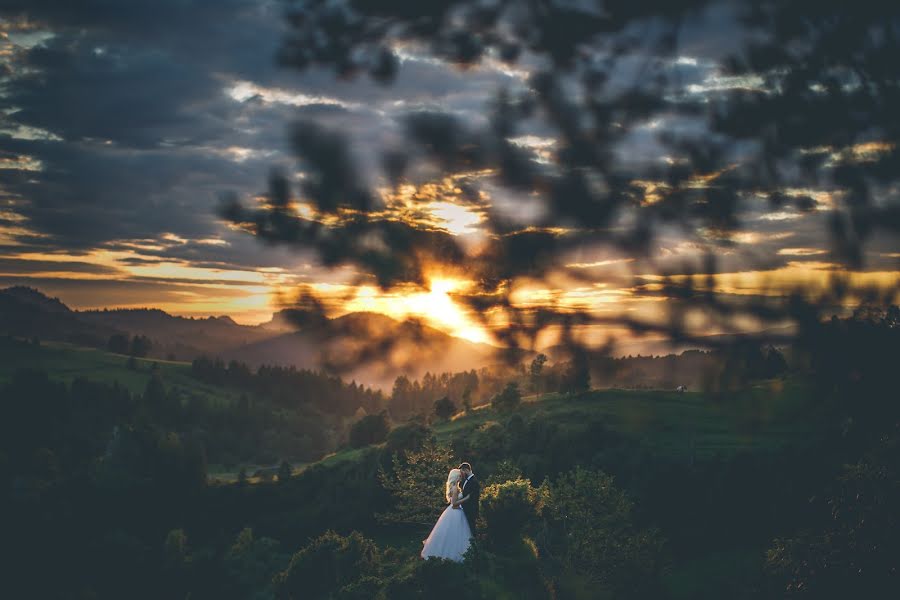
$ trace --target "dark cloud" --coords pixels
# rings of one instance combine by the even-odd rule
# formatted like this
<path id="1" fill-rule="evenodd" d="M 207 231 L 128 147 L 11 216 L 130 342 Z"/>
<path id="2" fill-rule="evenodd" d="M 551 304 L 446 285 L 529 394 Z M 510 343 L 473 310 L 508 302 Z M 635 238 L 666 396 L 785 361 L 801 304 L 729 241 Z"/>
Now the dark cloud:
<path id="1" fill-rule="evenodd" d="M 112 3 L 102 0 L 86 0 L 74 3 L 63 0 L 7 0 L 0 9 L 0 13 L 10 16 L 22 16 L 59 34 L 82 33 L 99 46 L 110 44 L 122 48 L 147 48 L 187 64 L 194 64 L 209 72 L 226 71 L 260 80 L 270 80 L 278 74 L 275 58 L 282 29 L 282 4 L 277 0 L 167 0 Z"/>
<path id="2" fill-rule="evenodd" d="M 122 271 L 113 267 L 78 261 L 59 261 L 24 259 L 0 257 L 0 272 L 8 275 L 13 274 L 43 273 L 54 272 L 65 272 L 81 274 L 92 274 L 121 275 Z"/>
<path id="3" fill-rule="evenodd" d="M 480 107 L 498 82 L 512 78 L 489 69 L 467 74 L 432 62 L 409 59 L 392 89 L 363 82 L 336 82 L 328 71 L 299 74 L 277 66 L 275 56 L 283 34 L 282 4 L 276 1 L 230 0 L 215 3 L 171 0 L 114 4 L 92 0 L 75 5 L 65 0 L 11 1 L 3 4 L 0 15 L 21 17 L 51 36 L 36 45 L 17 47 L 8 61 L 9 74 L 3 83 L 4 102 L 16 110 L 0 118 L 2 129 L 37 132 L 38 136 L 0 135 L 0 152 L 9 157 L 26 156 L 41 162 L 41 170 L 0 169 L 0 186 L 18 200 L 15 211 L 27 221 L 4 224 L 22 226 L 16 240 L 41 251 L 82 253 L 99 246 L 110 248 L 118 241 L 158 238 L 166 232 L 188 239 L 226 237 L 229 247 L 204 244 L 168 245 L 161 252 L 142 250 L 140 254 L 238 268 L 297 265 L 297 258 L 272 253 L 225 230 L 213 212 L 224 190 L 250 196 L 260 192 L 273 165 L 289 172 L 299 168 L 288 152 L 288 124 L 299 119 L 311 120 L 353 135 L 355 159 L 366 172 L 374 173 L 379 163 L 376 149 L 393 137 L 399 139 L 396 115 L 410 105 L 454 104 L 458 110 Z M 255 86 L 260 92 L 241 102 L 227 94 L 234 84 Z"/>
<path id="4" fill-rule="evenodd" d="M 15 211 L 27 219 L 28 227 L 42 234 L 49 234 L 51 239 L 35 238 L 35 242 L 67 248 L 91 248 L 108 241 L 120 239 L 153 238 L 169 231 L 185 237 L 210 237 L 222 230 L 214 219 L 214 209 L 218 192 L 230 187 L 247 186 L 263 169 L 259 162 L 234 163 L 206 152 L 183 149 L 153 149 L 124 151 L 118 148 L 87 142 L 73 143 L 6 139 L 5 144 L 42 159 L 44 170 L 31 173 L 0 173 L 0 178 L 5 190 L 22 199 Z"/>
<path id="5" fill-rule="evenodd" d="M 155 238 L 168 231 L 186 238 L 213 237 L 223 232 L 213 213 L 219 193 L 230 188 L 253 192 L 283 148 L 285 107 L 240 103 L 223 93 L 230 79 L 274 73 L 274 52 L 280 20 L 273 3 L 226 0 L 222 2 L 88 3 L 50 2 L 4 2 L 0 15 L 21 15 L 53 36 L 34 46 L 16 48 L 9 62 L 10 75 L 4 82 L 4 102 L 15 109 L 4 117 L 0 126 L 19 134 L 0 136 L 0 152 L 31 157 L 41 162 L 40 170 L 0 169 L 0 180 L 5 192 L 17 199 L 14 211 L 24 218 L 17 240 L 45 250 L 82 251 L 116 240 Z M 34 131 L 50 132 L 32 140 Z M 259 113 L 275 113 L 266 121 Z M 237 51 L 254 43 L 251 51 Z"/>
<path id="6" fill-rule="evenodd" d="M 172 60 L 172 56 L 146 49 L 98 46 L 96 40 L 81 34 L 61 34 L 25 52 L 13 66 L 16 72 L 7 88 L 6 101 L 18 110 L 11 118 L 15 123 L 49 131 L 69 142 L 91 139 L 127 147 L 147 148 L 168 145 L 193 145 L 212 142 L 221 138 L 224 123 L 230 112 L 225 102 L 214 102 L 221 84 L 213 75 Z"/>

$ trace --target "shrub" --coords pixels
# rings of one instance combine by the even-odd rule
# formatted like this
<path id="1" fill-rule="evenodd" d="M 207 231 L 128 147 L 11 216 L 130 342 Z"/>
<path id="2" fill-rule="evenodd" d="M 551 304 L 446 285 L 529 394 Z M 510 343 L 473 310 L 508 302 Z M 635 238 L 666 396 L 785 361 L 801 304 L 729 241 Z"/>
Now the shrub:
<path id="1" fill-rule="evenodd" d="M 435 416 L 439 419 L 446 420 L 452 417 L 457 412 L 457 407 L 447 395 L 434 402 L 433 411 Z"/>
<path id="2" fill-rule="evenodd" d="M 359 532 L 353 532 L 347 536 L 342 536 L 332 531 L 328 531 L 298 552 L 293 555 L 286 570 L 276 575 L 274 581 L 280 596 L 289 599 L 334 597 L 335 593 L 362 577 L 372 575 L 377 572 L 380 557 L 378 549 L 374 542 L 364 537 Z"/>
<path id="3" fill-rule="evenodd" d="M 632 522 L 633 505 L 624 492 L 615 487 L 612 477 L 600 471 L 591 471 L 580 467 L 561 476 L 547 491 L 545 513 L 549 527 L 550 544 L 554 555 L 562 557 L 569 567 L 597 583 L 617 592 L 628 592 L 630 596 L 641 596 L 643 592 L 651 594 L 662 567 L 662 539 L 655 530 L 637 529 Z"/>
<path id="4" fill-rule="evenodd" d="M 386 412 L 365 416 L 352 425 L 349 435 L 349 442 L 351 447 L 355 448 L 359 448 L 373 444 L 381 443 L 386 440 L 390 429 Z"/>
<path id="5" fill-rule="evenodd" d="M 503 460 L 499 462 L 486 480 L 487 485 L 524 478 L 522 471 L 514 461 L 507 460 Z"/>
<path id="6" fill-rule="evenodd" d="M 486 486 L 482 492 L 481 499 L 481 513 L 486 524 L 489 537 L 494 541 L 503 542 L 510 541 L 521 535 L 526 527 L 535 520 L 540 511 L 540 504 L 538 492 L 527 479 L 516 479 Z"/>
<path id="7" fill-rule="evenodd" d="M 481 598 L 478 580 L 473 575 L 467 564 L 432 558 L 417 561 L 410 575 L 394 578 L 384 589 L 384 597 L 393 600 L 409 600 L 426 598 L 430 600 L 465 600 Z"/>

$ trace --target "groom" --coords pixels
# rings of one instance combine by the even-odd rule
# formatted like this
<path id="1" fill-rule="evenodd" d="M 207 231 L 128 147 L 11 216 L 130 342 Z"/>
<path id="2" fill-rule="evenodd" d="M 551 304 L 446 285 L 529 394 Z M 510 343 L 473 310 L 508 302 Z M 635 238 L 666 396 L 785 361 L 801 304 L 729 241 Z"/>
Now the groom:
<path id="1" fill-rule="evenodd" d="M 458 467 L 462 475 L 459 485 L 461 492 L 457 507 L 463 509 L 466 518 L 469 524 L 471 532 L 474 538 L 476 531 L 476 523 L 478 518 L 480 494 L 480 485 L 473 473 L 471 465 L 465 461 Z"/>

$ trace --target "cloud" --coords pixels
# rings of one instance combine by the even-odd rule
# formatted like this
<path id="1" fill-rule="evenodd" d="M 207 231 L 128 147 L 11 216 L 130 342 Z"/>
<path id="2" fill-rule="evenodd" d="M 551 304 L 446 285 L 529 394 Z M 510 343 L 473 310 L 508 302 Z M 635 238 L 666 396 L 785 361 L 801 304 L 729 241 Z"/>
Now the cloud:
<path id="1" fill-rule="evenodd" d="M 288 124 L 302 117 L 351 132 L 361 166 L 371 174 L 379 165 L 376 149 L 399 128 L 396 117 L 411 103 L 481 107 L 496 83 L 510 77 L 490 68 L 466 75 L 448 66 L 412 59 L 404 61 L 404 72 L 390 89 L 365 82 L 336 82 L 330 72 L 299 74 L 276 66 L 275 55 L 283 33 L 282 5 L 276 1 L 226 0 L 217 3 L 175 0 L 113 4 L 89 0 L 76 7 L 66 0 L 9 1 L 0 10 L 14 28 L 29 32 L 27 45 L 21 32 L 5 62 L 10 72 L 3 85 L 4 102 L 12 107 L 0 120 L 0 185 L 17 200 L 16 213 L 23 219 L 18 240 L 43 247 L 45 251 L 87 249 L 128 239 L 153 238 L 170 231 L 188 239 L 224 234 L 213 212 L 221 192 L 230 190 L 247 195 L 257 194 L 273 166 L 296 171 L 287 143 Z M 212 262 L 236 260 L 250 267 L 237 255 L 206 247 L 170 248 L 173 257 Z M 269 265 L 260 252 L 252 252 L 253 259 Z"/>
<path id="2" fill-rule="evenodd" d="M 56 260 L 40 260 L 4 257 L 0 257 L 0 274 L 10 275 L 15 274 L 60 273 L 103 275 L 122 275 L 121 271 L 113 267 L 80 261 Z"/>
<path id="3" fill-rule="evenodd" d="M 786 202 L 777 212 L 761 208 L 744 215 L 745 237 L 718 238 L 677 227 L 663 229 L 651 244 L 650 259 L 626 263 L 606 247 L 593 250 L 590 235 L 558 235 L 562 229 L 595 226 L 595 239 L 625 228 L 627 217 L 607 225 L 605 205 L 584 209 L 590 191 L 615 185 L 615 176 L 551 181 L 566 222 L 543 221 L 539 198 L 492 188 L 485 175 L 460 191 L 425 193 L 428 173 L 414 173 L 419 193 L 402 210 L 385 211 L 374 229 L 343 221 L 330 242 L 329 269 L 317 268 L 312 251 L 264 244 L 228 226 L 216 216 L 221 193 L 231 190 L 254 205 L 263 196 L 270 169 L 276 166 L 295 190 L 308 185 L 315 169 L 296 160 L 290 147 L 290 123 L 307 120 L 352 140 L 348 160 L 359 167 L 340 189 L 348 195 L 379 183 L 382 148 L 402 145 L 407 113 L 450 115 L 448 134 L 486 126 L 485 106 L 500 88 L 523 92 L 537 63 L 526 53 L 513 69 L 491 58 L 463 70 L 405 46 L 393 85 L 379 86 L 364 77 L 338 80 L 330 70 L 312 68 L 302 73 L 277 66 L 275 57 L 285 31 L 279 0 L 170 0 L 118 2 L 103 0 L 7 0 L 0 9 L 10 39 L 0 54 L 0 95 L 8 109 L 0 115 L 0 252 L 86 257 L 98 250 L 116 255 L 110 266 L 92 265 L 87 259 L 67 262 L 72 280 L 45 277 L 56 261 L 4 259 L 6 278 L 32 275 L 40 284 L 71 291 L 85 303 L 92 293 L 116 302 L 192 302 L 198 295 L 213 294 L 225 301 L 252 292 L 214 271 L 269 273 L 278 283 L 352 281 L 355 272 L 337 268 L 347 256 L 376 257 L 370 245 L 420 246 L 433 252 L 418 264 L 379 262 L 377 267 L 406 274 L 439 259 L 465 264 L 469 248 L 456 249 L 458 235 L 496 227 L 503 232 L 491 257 L 517 274 L 533 267 L 554 271 L 549 255 L 572 246 L 574 280 L 551 287 L 570 303 L 615 297 L 628 306 L 622 295 L 584 287 L 590 277 L 627 291 L 633 283 L 631 269 L 657 269 L 674 275 L 703 271 L 705 253 L 714 252 L 723 271 L 796 269 L 799 262 L 831 260 L 822 235 L 832 201 L 813 190 L 785 191 Z M 621 57 L 609 78 L 609 86 L 620 91 L 635 83 L 652 86 L 655 72 L 675 74 L 686 92 L 666 99 L 647 117 L 638 108 L 631 132 L 620 141 L 610 171 L 635 168 L 653 173 L 682 159 L 664 151 L 664 137 L 701 138 L 708 133 L 705 114 L 675 117 L 674 105 L 716 99 L 728 90 L 759 86 L 754 78 L 732 79 L 718 67 L 722 57 L 742 47 L 735 35 L 735 3 L 712 3 L 696 21 L 688 19 L 674 50 Z M 478 148 L 520 168 L 508 170 L 529 184 L 554 165 L 557 153 L 579 150 L 558 141 L 546 123 L 533 118 L 509 135 L 510 147 L 483 148 L 465 138 L 459 149 Z M 889 241 L 873 247 L 872 269 L 897 268 Z M 109 283 L 86 280 L 77 292 L 77 278 L 115 273 L 116 268 L 140 274 Z M 161 266 L 209 272 L 195 276 L 145 274 Z M 544 228 L 518 232 L 529 220 Z M 735 150 L 735 161 L 749 151 L 742 145 Z M 469 193 L 479 183 L 486 197 Z M 491 277 L 509 275 L 498 265 Z M 656 40 L 652 23 L 647 39 Z"/>

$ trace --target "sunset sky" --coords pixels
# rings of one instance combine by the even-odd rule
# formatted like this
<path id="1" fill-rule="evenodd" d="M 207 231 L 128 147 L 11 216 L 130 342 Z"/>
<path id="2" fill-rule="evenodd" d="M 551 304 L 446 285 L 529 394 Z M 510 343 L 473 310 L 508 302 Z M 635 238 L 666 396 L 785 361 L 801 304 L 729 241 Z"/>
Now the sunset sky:
<path id="1" fill-rule="evenodd" d="M 13 0 L 0 9 L 0 287 L 29 284 L 75 308 L 155 306 L 175 314 L 198 316 L 228 314 L 240 323 L 266 322 L 279 305 L 278 292 L 289 294 L 303 283 L 334 299 L 334 313 L 368 309 L 398 317 L 415 315 L 452 334 L 483 342 L 491 338 L 451 297 L 470 285 L 465 272 L 449 272 L 435 264 L 427 289 L 411 287 L 384 292 L 373 284 L 355 283 L 352 269 L 325 270 L 310 256 L 265 244 L 218 219 L 216 209 L 224 192 L 250 199 L 263 195 L 273 166 L 303 179 L 287 143 L 287 125 L 302 117 L 346 130 L 367 176 L 378 162 L 377 149 L 398 137 L 398 117 L 412 108 L 439 108 L 477 121 L 497 88 L 525 86 L 528 72 L 488 61 L 465 72 L 410 50 L 403 53 L 399 75 L 393 86 L 381 87 L 365 79 L 339 81 L 326 71 L 298 73 L 276 65 L 275 56 L 284 29 L 278 0 L 75 2 L 68 0 Z M 786 190 L 787 196 L 809 195 L 816 203 L 807 213 L 788 206 L 773 213 L 761 199 L 744 213 L 744 228 L 721 253 L 719 290 L 739 294 L 780 294 L 795 284 L 824 285 L 837 269 L 827 242 L 827 217 L 837 198 L 827 190 Z M 572 256 L 568 268 L 589 274 L 590 284 L 561 274 L 557 281 L 521 282 L 515 298 L 522 304 L 550 303 L 595 311 L 652 314 L 665 298 L 634 294 L 635 286 L 653 286 L 657 271 L 644 271 L 628 257 L 601 250 Z M 486 233 L 480 227 L 486 209 L 528 212 L 528 198 L 508 198 L 486 185 L 481 207 L 460 200 L 461 189 L 451 177 L 428 184 L 384 193 L 385 213 L 421 227 L 445 229 L 475 248 Z M 671 68 L 681 71 L 689 94 L 710 95 L 761 82 L 720 76 L 715 58 L 730 46 L 728 14 L 707 14 L 710 34 L 688 33 Z M 900 250 L 877 238 L 867 248 L 865 270 L 849 275 L 858 285 L 895 285 L 900 275 Z M 705 233 L 662 232 L 655 247 L 657 266 L 671 270 L 699 255 Z M 635 132 L 622 151 L 628 160 L 667 161 L 653 140 L 660 130 L 685 124 L 651 121 Z M 550 156 L 555 142 L 537 132 L 513 140 Z M 850 150 L 859 161 L 876 155 L 885 148 L 876 141 Z M 645 201 L 652 204 L 656 182 L 646 182 Z M 459 176 L 478 179 L 491 174 L 467 173 Z M 705 185 L 718 174 L 708 174 L 696 184 Z M 297 209 L 312 211 L 299 199 Z"/>

